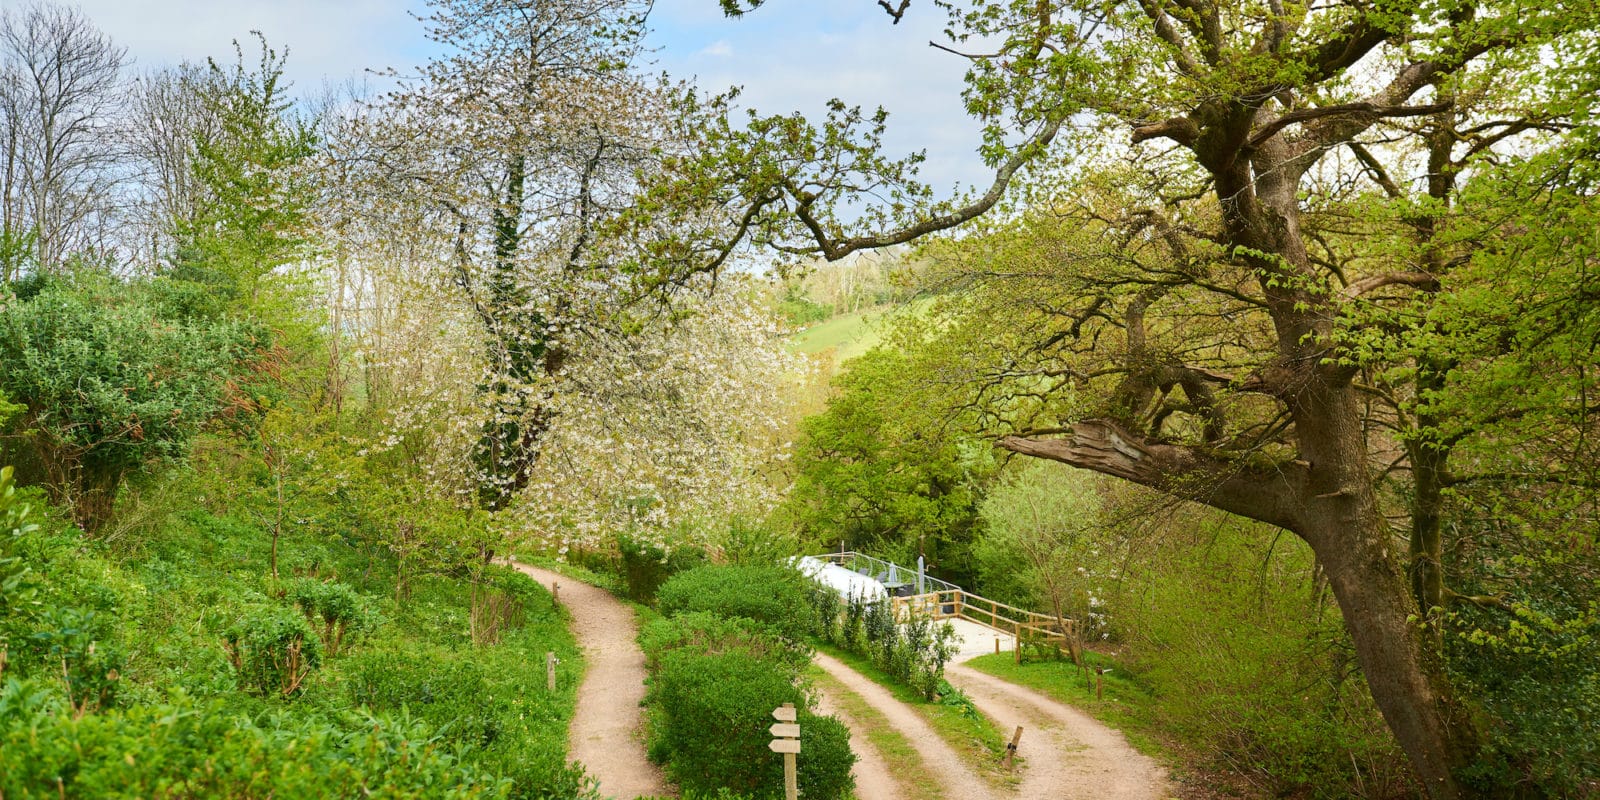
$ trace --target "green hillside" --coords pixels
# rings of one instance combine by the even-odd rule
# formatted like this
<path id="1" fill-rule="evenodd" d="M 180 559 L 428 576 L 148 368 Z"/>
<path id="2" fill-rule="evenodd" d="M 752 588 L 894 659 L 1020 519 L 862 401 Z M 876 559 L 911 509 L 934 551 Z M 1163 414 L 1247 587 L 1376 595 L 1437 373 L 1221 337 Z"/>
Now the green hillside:
<path id="1" fill-rule="evenodd" d="M 814 355 L 833 349 L 838 364 L 867 352 L 880 342 L 889 322 L 894 315 L 908 311 L 919 314 L 926 310 L 931 299 L 923 298 L 904 303 L 882 305 L 847 314 L 840 315 L 815 324 L 793 335 L 791 339 L 791 347 L 798 352 Z"/>

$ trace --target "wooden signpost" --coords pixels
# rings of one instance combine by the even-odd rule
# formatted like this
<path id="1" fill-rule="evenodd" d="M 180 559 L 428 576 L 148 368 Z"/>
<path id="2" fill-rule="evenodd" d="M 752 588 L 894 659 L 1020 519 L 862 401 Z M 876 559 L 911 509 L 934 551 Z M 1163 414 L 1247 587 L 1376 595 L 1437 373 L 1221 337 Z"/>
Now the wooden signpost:
<path id="1" fill-rule="evenodd" d="M 769 748 L 774 752 L 783 754 L 785 773 L 785 800 L 797 800 L 798 796 L 796 757 L 800 750 L 800 727 L 795 722 L 797 714 L 793 703 L 786 703 L 773 711 L 771 716 L 779 722 L 769 727 L 769 731 L 775 738 L 769 742 Z"/>

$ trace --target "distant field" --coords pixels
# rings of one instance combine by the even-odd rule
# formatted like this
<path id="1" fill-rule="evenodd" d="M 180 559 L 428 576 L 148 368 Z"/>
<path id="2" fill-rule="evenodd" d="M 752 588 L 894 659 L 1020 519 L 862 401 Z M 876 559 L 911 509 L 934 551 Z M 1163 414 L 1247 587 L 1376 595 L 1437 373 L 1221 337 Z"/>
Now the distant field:
<path id="1" fill-rule="evenodd" d="M 840 364 L 869 350 L 881 340 L 884 327 L 891 315 L 904 312 L 908 308 L 920 310 L 926 307 L 928 300 L 916 300 L 907 305 L 883 305 L 840 316 L 815 324 L 791 337 L 790 345 L 795 351 L 808 354 L 819 354 L 831 348 L 836 351 L 835 363 Z"/>
<path id="2" fill-rule="evenodd" d="M 865 352 L 878 342 L 881 336 L 879 329 L 886 313 L 893 307 L 883 306 L 843 315 L 816 324 L 792 336 L 790 346 L 796 351 L 808 354 L 817 354 L 832 348 L 836 350 L 837 362 L 842 362 Z"/>

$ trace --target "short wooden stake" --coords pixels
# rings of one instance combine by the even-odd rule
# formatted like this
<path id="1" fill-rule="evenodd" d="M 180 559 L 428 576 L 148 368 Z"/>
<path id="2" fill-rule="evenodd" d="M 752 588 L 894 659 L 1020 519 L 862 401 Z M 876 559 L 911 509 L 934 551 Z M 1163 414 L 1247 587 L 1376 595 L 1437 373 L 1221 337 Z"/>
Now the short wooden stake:
<path id="1" fill-rule="evenodd" d="M 1006 752 L 1003 761 L 1004 766 L 1008 769 L 1012 768 L 1014 760 L 1023 731 L 1023 726 L 1017 726 L 1011 741 L 1006 747 Z"/>
<path id="2" fill-rule="evenodd" d="M 553 692 L 556 687 L 556 666 L 557 660 L 553 652 L 547 652 L 546 660 L 547 672 L 547 689 Z"/>
<path id="3" fill-rule="evenodd" d="M 1000 636 L 997 635 L 995 638 L 995 654 L 999 654 L 1001 651 Z"/>
<path id="4" fill-rule="evenodd" d="M 553 607 L 560 607 L 559 594 L 559 582 L 552 582 L 551 593 L 552 591 L 552 601 Z"/>
<path id="5" fill-rule="evenodd" d="M 1096 676 L 1096 690 L 1097 700 L 1103 700 L 1103 671 L 1097 671 Z"/>
<path id="6" fill-rule="evenodd" d="M 1020 665 L 1021 661 L 1021 650 L 1020 627 L 1020 623 L 1014 623 L 1014 662 Z"/>

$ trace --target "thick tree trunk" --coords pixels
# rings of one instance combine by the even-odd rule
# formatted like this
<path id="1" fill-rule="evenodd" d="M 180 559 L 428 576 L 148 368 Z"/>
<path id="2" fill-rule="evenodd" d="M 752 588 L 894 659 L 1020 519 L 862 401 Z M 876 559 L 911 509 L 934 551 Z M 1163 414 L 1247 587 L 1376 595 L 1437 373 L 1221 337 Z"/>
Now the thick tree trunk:
<path id="1" fill-rule="evenodd" d="M 1075 425 L 1070 439 L 1035 440 L 1009 437 L 1000 442 L 1006 449 L 1120 477 L 1187 499 L 1286 528 L 1310 543 L 1332 588 L 1376 704 L 1432 798 L 1451 800 L 1464 796 L 1452 772 L 1472 759 L 1476 748 L 1471 729 L 1454 705 L 1440 656 L 1426 637 L 1391 535 L 1366 474 L 1366 459 L 1353 388 L 1324 387 L 1303 392 L 1290 402 L 1303 460 L 1254 471 L 1211 459 L 1193 449 L 1139 440 L 1109 422 L 1091 421 Z"/>
<path id="2" fill-rule="evenodd" d="M 1433 646 L 1395 549 L 1397 543 L 1380 511 L 1365 469 L 1366 457 L 1353 388 L 1337 388 L 1311 392 L 1291 403 L 1301 450 L 1310 465 L 1302 499 L 1304 511 L 1295 531 L 1310 544 L 1333 590 L 1375 702 L 1431 797 L 1443 799 L 1462 796 L 1452 773 L 1472 758 L 1477 746 L 1453 699 L 1438 650 Z"/>

